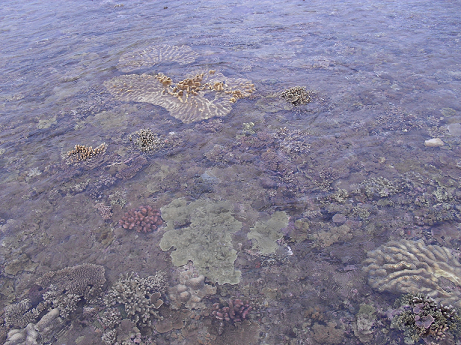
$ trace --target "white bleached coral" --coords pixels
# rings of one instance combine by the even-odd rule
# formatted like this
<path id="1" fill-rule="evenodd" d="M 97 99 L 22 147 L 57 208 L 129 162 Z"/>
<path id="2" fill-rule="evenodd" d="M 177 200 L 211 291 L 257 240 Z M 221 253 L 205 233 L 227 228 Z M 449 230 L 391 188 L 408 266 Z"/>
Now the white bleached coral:
<path id="1" fill-rule="evenodd" d="M 160 73 L 154 76 L 147 74 L 135 74 L 118 76 L 104 82 L 105 87 L 117 99 L 123 101 L 145 102 L 161 106 L 168 110 L 172 116 L 185 123 L 189 123 L 215 117 L 222 117 L 230 113 L 233 103 L 241 98 L 248 97 L 254 90 L 254 85 L 248 79 L 226 77 L 221 73 L 215 73 L 215 70 L 202 73 L 198 73 L 175 84 L 170 78 Z"/>
<path id="2" fill-rule="evenodd" d="M 461 293 L 458 288 L 461 284 L 461 265 L 450 248 L 434 245 L 426 245 L 421 241 L 411 241 L 402 239 L 398 241 L 391 241 L 368 253 L 368 258 L 364 262 L 364 271 L 368 273 L 368 282 L 374 288 L 380 291 L 387 291 L 397 293 L 410 293 L 414 294 L 421 293 L 433 298 L 439 303 L 452 304 L 461 308 Z"/>
<path id="3" fill-rule="evenodd" d="M 176 62 L 180 64 L 186 64 L 194 62 L 198 55 L 197 53 L 193 51 L 190 47 L 185 45 L 179 46 L 159 45 L 137 50 L 123 54 L 120 58 L 117 67 L 120 70 L 124 72 L 130 72 L 143 67 L 150 67 L 163 62 Z"/>

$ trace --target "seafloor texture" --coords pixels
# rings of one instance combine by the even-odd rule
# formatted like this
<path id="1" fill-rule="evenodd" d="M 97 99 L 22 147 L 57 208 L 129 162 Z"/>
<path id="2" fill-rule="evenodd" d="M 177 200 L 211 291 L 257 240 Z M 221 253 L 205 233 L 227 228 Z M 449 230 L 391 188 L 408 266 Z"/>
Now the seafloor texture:
<path id="1" fill-rule="evenodd" d="M 51 6 L 41 1 L 3 1 L 0 10 L 0 154 L 0 344 L 207 344 L 211 345 L 404 344 L 412 343 L 461 344 L 460 303 L 461 183 L 461 3 L 454 1 L 222 1 L 58 1 Z"/>

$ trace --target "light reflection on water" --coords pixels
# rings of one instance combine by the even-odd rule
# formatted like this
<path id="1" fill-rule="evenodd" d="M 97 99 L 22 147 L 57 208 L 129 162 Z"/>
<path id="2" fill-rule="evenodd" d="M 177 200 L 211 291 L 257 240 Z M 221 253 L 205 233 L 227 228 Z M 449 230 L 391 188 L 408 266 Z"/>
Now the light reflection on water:
<path id="1" fill-rule="evenodd" d="M 168 2 L 64 1 L 51 5 L 36 1 L 21 4 L 7 0 L 0 11 L 0 89 L 0 157 L 2 254 L 1 307 L 21 301 L 41 274 L 84 263 L 104 265 L 109 285 L 122 273 L 135 272 L 144 277 L 163 269 L 173 285 L 177 272 L 168 254 L 158 247 L 163 231 L 147 234 L 128 233 L 117 224 L 127 211 L 147 204 L 162 208 L 176 198 L 223 200 L 232 203 L 236 217 L 244 226 L 232 236 L 232 247 L 239 253 L 234 267 L 242 272 L 241 284 L 221 286 L 201 310 L 186 319 L 183 329 L 160 334 L 142 329 L 143 341 L 151 338 L 159 343 L 239 343 L 272 344 L 354 343 L 367 338 L 355 328 L 360 305 L 372 305 L 377 310 L 388 311 L 397 295 L 382 295 L 371 289 L 360 267 L 368 252 L 391 239 L 424 239 L 427 243 L 458 249 L 461 239 L 456 230 L 460 221 L 459 200 L 461 93 L 459 4 L 455 2 L 384 2 L 259 1 Z M 164 108 L 147 103 L 116 101 L 102 83 L 125 73 L 115 68 L 122 54 L 164 44 L 190 47 L 199 54 L 195 62 L 183 65 L 172 62 L 142 68 L 134 73 L 166 73 L 178 81 L 199 71 L 215 70 L 231 78 L 245 78 L 255 83 L 256 93 L 235 103 L 229 115 L 187 125 L 171 116 Z M 244 341 L 230 325 L 220 336 L 218 322 L 206 313 L 219 298 L 240 297 L 252 302 L 251 325 L 243 325 Z M 290 215 L 290 224 L 280 232 L 275 254 L 261 256 L 247 237 L 251 227 L 280 210 Z M 97 146 L 106 143 L 104 157 L 80 164 L 67 164 L 67 153 L 76 145 Z M 371 327 L 374 343 L 403 343 L 403 333 L 389 329 L 390 321 L 379 315 Z M 141 153 L 128 136 L 148 127 L 163 141 L 162 147 L 150 154 Z M 295 107 L 280 98 L 280 92 L 298 85 L 312 91 L 312 103 Z M 75 334 L 69 329 L 51 340 L 71 343 Z M 96 334 L 94 320 L 90 318 L 84 334 L 90 338 Z M 424 141 L 440 137 L 443 147 L 425 147 Z M 332 339 L 320 338 L 329 326 Z M 110 215 L 104 219 L 103 206 L 110 207 Z"/>

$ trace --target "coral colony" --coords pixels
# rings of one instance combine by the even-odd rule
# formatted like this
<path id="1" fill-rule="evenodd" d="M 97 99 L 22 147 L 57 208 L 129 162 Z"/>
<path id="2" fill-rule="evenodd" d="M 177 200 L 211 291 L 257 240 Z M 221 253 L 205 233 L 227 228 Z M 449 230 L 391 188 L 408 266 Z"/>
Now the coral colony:
<path id="1" fill-rule="evenodd" d="M 241 322 L 247 318 L 248 314 L 252 308 L 249 304 L 249 302 L 244 302 L 239 299 L 229 299 L 227 307 L 220 307 L 220 303 L 213 304 L 213 308 L 212 315 L 214 315 L 216 319 L 220 321 L 218 330 L 218 334 L 221 335 L 224 330 L 224 321 L 234 324 Z"/>
<path id="2" fill-rule="evenodd" d="M 124 229 L 131 230 L 135 230 L 138 232 L 142 232 L 146 233 L 154 231 L 164 223 L 160 215 L 160 210 L 155 209 L 150 206 L 141 206 L 140 208 L 131 210 L 126 213 L 119 221 L 119 223 Z"/>

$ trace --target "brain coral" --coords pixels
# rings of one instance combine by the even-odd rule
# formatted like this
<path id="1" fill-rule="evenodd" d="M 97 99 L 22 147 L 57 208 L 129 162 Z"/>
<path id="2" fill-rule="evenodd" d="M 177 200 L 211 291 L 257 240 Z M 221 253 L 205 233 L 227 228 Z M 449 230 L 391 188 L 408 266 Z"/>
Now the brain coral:
<path id="1" fill-rule="evenodd" d="M 241 272 L 233 267 L 238 253 L 232 248 L 231 235 L 241 229 L 241 222 L 237 221 L 232 214 L 232 204 L 222 201 L 218 202 L 208 199 L 195 201 L 188 204 L 184 199 L 180 198 L 161 208 L 162 216 L 167 224 L 166 232 L 160 242 L 161 249 L 166 251 L 173 247 L 176 249 L 171 253 L 173 265 L 182 266 L 192 260 L 197 271 L 209 278 L 212 282 L 238 284 L 240 280 Z"/>
<path id="2" fill-rule="evenodd" d="M 192 63 L 198 55 L 197 53 L 187 46 L 177 46 L 161 45 L 159 46 L 154 46 L 126 53 L 121 56 L 118 63 L 117 68 L 124 72 L 130 72 L 143 67 L 149 67 L 164 62 L 177 62 L 180 64 L 185 64 Z"/>
<path id="3" fill-rule="evenodd" d="M 445 304 L 452 304 L 461 308 L 461 293 L 459 289 L 461 285 L 461 264 L 450 249 L 435 245 L 426 245 L 421 241 L 411 241 L 402 239 L 398 241 L 391 241 L 368 253 L 368 258 L 364 262 L 364 271 L 369 274 L 368 281 L 371 286 L 380 291 L 387 291 L 397 293 L 420 293 L 432 297 L 438 302 Z"/>
<path id="4" fill-rule="evenodd" d="M 135 74 L 118 76 L 104 82 L 105 86 L 116 99 L 123 101 L 145 102 L 161 106 L 168 110 L 172 116 L 185 123 L 189 123 L 215 117 L 223 117 L 231 111 L 232 105 L 237 99 L 249 96 L 254 90 L 254 86 L 249 80 L 240 78 L 229 78 L 220 73 L 210 71 L 206 73 L 200 73 L 174 84 L 172 79 L 160 73 L 154 76 L 147 74 Z"/>

